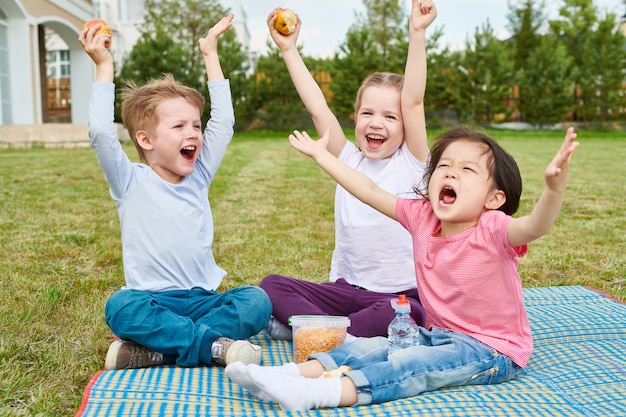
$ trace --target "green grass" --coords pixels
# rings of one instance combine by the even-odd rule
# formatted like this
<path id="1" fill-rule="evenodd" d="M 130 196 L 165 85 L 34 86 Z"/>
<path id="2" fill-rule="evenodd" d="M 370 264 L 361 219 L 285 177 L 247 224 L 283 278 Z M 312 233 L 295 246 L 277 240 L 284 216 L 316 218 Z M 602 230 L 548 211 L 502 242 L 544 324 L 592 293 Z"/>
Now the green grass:
<path id="1" fill-rule="evenodd" d="M 115 207 L 91 149 L 32 149 L 0 149 L 0 415 L 30 415 L 67 416 L 76 413 L 85 387 L 91 376 L 101 368 L 112 336 L 103 319 L 104 304 L 109 295 L 123 284 L 119 228 Z M 222 289 L 257 283 L 268 273 L 279 273 L 319 281 L 326 281 L 333 244 L 333 205 L 334 183 L 311 161 L 290 148 L 284 134 L 262 133 L 236 135 L 210 192 L 216 225 L 215 254 L 219 264 L 229 272 Z M 521 260 L 520 271 L 525 286 L 587 285 L 626 302 L 626 230 L 624 161 L 626 157 L 626 139 L 619 133 L 593 133 L 579 132 L 581 144 L 574 157 L 564 209 L 551 233 L 531 244 L 529 254 Z M 491 131 L 493 135 L 517 158 L 525 181 L 520 214 L 528 213 L 543 187 L 543 170 L 562 141 L 563 133 Z M 126 144 L 125 149 L 134 159 L 134 147 Z"/>

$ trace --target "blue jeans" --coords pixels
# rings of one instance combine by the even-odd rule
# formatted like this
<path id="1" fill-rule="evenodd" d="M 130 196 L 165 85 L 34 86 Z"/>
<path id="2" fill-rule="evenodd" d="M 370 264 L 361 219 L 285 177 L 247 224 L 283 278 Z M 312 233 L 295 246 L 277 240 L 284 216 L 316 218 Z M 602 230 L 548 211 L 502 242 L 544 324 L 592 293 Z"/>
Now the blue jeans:
<path id="1" fill-rule="evenodd" d="M 495 384 L 509 380 L 515 377 L 519 368 L 512 360 L 472 337 L 459 333 L 437 328 L 430 330 L 420 328 L 419 339 L 420 345 L 404 349 L 388 357 L 387 352 L 387 339 L 383 337 L 361 339 L 342 345 L 327 353 L 317 353 L 311 356 L 321 362 L 328 371 L 343 365 L 349 366 L 353 369 L 345 374 L 356 384 L 359 405 L 384 402 L 417 395 L 423 392 L 450 386 Z"/>
<path id="2" fill-rule="evenodd" d="M 163 353 L 167 363 L 175 363 L 181 366 L 195 366 L 201 363 L 208 364 L 212 361 L 211 346 L 218 337 L 226 337 L 238 340 L 247 338 L 256 334 L 267 326 L 272 309 L 268 296 L 261 288 L 253 286 L 242 286 L 222 293 L 196 288 L 189 290 L 179 290 L 159 292 L 150 292 L 127 289 L 117 291 L 108 300 L 105 307 L 105 320 L 113 332 L 123 340 L 132 340 L 154 351 Z"/>

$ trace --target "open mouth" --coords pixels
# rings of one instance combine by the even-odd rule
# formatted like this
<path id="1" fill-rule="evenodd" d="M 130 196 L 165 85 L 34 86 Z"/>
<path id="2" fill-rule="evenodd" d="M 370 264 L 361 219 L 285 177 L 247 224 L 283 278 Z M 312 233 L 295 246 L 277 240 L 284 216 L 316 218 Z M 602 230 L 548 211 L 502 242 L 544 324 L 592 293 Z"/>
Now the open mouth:
<path id="1" fill-rule="evenodd" d="M 366 138 L 368 142 L 368 143 L 373 142 L 378 142 L 381 144 L 385 142 L 386 140 L 386 138 L 382 136 L 378 135 L 367 135 Z"/>
<path id="2" fill-rule="evenodd" d="M 193 160 L 196 152 L 197 147 L 195 145 L 191 145 L 185 147 L 181 149 L 180 153 L 182 157 L 189 161 Z"/>
<path id="3" fill-rule="evenodd" d="M 439 201 L 444 204 L 449 205 L 453 204 L 456 200 L 457 196 L 455 190 L 448 186 L 445 186 L 441 191 L 439 197 Z"/>

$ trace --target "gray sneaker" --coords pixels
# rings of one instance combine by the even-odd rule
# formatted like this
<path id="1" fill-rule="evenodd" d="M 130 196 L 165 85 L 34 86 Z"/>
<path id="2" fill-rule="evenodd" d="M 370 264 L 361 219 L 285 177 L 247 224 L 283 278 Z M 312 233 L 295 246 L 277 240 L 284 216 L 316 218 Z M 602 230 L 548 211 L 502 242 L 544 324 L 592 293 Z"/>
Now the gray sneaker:
<path id="1" fill-rule="evenodd" d="M 132 341 L 127 341 L 115 340 L 110 346 L 107 353 L 105 361 L 105 369 L 110 370 L 128 369 L 143 368 L 162 365 L 164 364 L 163 354 L 151 350 Z"/>
<path id="2" fill-rule="evenodd" d="M 254 363 L 259 365 L 261 361 L 262 349 L 261 347 L 244 340 L 234 340 L 224 337 L 220 337 L 214 342 L 211 350 L 214 361 L 220 365 L 225 366 L 238 361 L 248 364 Z"/>
<path id="3" fill-rule="evenodd" d="M 279 340 L 292 340 L 292 329 L 278 321 L 274 316 L 272 316 L 266 328 L 266 331 L 272 339 Z"/>

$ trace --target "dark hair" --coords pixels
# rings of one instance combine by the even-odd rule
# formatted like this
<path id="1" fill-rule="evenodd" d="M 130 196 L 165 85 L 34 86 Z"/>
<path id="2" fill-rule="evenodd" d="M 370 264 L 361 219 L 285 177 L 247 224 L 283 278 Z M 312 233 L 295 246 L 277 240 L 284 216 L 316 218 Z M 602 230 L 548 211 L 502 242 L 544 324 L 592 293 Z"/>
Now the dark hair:
<path id="1" fill-rule="evenodd" d="M 426 185 L 425 189 L 427 190 L 430 178 L 438 164 L 441 157 L 446 148 L 452 143 L 461 140 L 485 145 L 485 153 L 489 153 L 488 161 L 489 173 L 494 182 L 496 187 L 504 192 L 506 199 L 505 203 L 497 209 L 509 215 L 513 214 L 518 210 L 522 191 L 522 181 L 520 172 L 516 162 L 512 156 L 508 153 L 492 138 L 467 126 L 460 126 L 449 130 L 439 135 L 431 148 L 431 154 L 427 173 L 425 177 Z M 426 196 L 424 192 L 420 192 L 420 195 L 428 198 L 426 190 Z"/>

